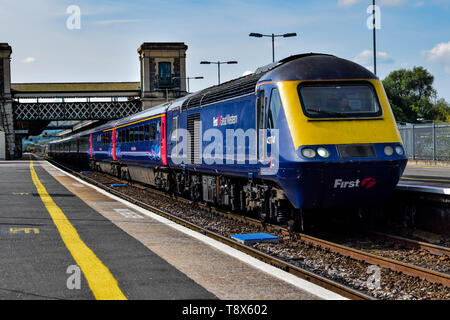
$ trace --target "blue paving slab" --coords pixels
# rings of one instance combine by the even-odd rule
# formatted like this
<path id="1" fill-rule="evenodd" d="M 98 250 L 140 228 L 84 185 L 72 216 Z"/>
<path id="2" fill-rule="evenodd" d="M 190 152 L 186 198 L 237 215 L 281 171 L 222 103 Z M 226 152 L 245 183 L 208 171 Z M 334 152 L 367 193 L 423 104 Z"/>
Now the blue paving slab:
<path id="1" fill-rule="evenodd" d="M 270 234 L 264 233 L 253 233 L 251 234 L 242 234 L 232 235 L 231 237 L 238 242 L 245 244 L 249 243 L 260 242 L 278 242 L 279 238 L 276 236 Z"/>

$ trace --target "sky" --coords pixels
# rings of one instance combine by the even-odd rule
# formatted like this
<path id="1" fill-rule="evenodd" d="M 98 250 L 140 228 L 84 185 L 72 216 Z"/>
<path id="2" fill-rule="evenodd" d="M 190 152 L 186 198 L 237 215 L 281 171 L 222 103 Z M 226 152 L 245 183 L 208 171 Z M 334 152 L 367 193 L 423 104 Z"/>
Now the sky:
<path id="1" fill-rule="evenodd" d="M 309 52 L 327 53 L 351 60 L 373 70 L 372 31 L 366 24 L 370 17 L 372 0 L 298 0 L 294 1 L 238 0 L 145 1 L 141 0 L 0 0 L 0 41 L 9 43 L 13 50 L 11 65 L 12 82 L 80 82 L 103 81 L 139 81 L 139 63 L 137 49 L 143 42 L 183 42 L 188 45 L 187 58 L 187 76 L 203 76 L 204 80 L 190 80 L 191 92 L 217 84 L 217 65 L 200 65 L 201 60 L 220 61 L 237 60 L 238 65 L 222 65 L 221 70 L 221 82 L 238 77 L 261 66 L 272 62 L 271 38 L 250 38 L 248 33 L 279 34 L 295 32 L 297 37 L 276 39 L 275 52 L 276 60 L 295 54 Z M 377 31 L 378 76 L 383 79 L 393 70 L 423 66 L 434 75 L 438 96 L 450 101 L 450 0 L 377 0 L 381 19 Z M 79 28 L 71 10 L 73 4 L 80 9 Z"/>

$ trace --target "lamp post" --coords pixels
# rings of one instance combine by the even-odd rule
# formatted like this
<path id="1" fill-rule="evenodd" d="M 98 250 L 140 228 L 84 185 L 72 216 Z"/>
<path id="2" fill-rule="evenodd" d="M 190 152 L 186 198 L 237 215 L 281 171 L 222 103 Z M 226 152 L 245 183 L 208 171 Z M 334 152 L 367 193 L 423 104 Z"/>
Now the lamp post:
<path id="1" fill-rule="evenodd" d="M 218 66 L 218 83 L 220 86 L 220 65 L 223 64 L 236 64 L 239 62 L 235 61 L 231 61 L 223 62 L 219 61 L 215 62 L 205 61 L 201 61 L 200 64 L 217 64 Z"/>
<path id="2" fill-rule="evenodd" d="M 258 33 L 250 33 L 249 36 L 252 37 L 260 38 L 265 37 L 271 37 L 272 39 L 272 50 L 273 62 L 275 62 L 275 50 L 274 45 L 276 36 L 277 37 L 282 37 L 286 38 L 291 37 L 296 37 L 297 35 L 297 33 L 289 33 L 278 35 L 272 33 L 271 35 L 266 35 Z"/>
<path id="3" fill-rule="evenodd" d="M 190 89 L 189 84 L 189 80 L 192 79 L 204 79 L 204 77 L 202 76 L 199 76 L 195 77 L 173 77 L 173 79 L 186 79 L 187 81 L 187 91 L 189 94 Z"/>
<path id="4" fill-rule="evenodd" d="M 373 0 L 373 40 L 373 47 L 374 65 L 374 72 L 376 76 L 377 74 L 377 67 L 376 48 L 376 2 L 377 1 Z"/>

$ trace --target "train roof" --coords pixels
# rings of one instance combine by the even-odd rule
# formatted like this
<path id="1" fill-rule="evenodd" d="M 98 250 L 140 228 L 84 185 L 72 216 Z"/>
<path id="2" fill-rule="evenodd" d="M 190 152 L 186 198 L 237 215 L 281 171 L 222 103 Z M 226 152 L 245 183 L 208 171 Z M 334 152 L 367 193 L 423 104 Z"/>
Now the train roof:
<path id="1" fill-rule="evenodd" d="M 258 83 L 269 81 L 315 80 L 356 79 L 376 79 L 377 77 L 371 72 L 365 68 L 351 61 L 339 58 L 333 55 L 316 53 L 309 53 L 305 54 L 294 55 L 259 68 L 252 74 L 235 79 L 216 86 L 210 87 L 196 93 L 186 98 L 182 103 L 183 110 L 204 106 L 212 103 L 228 99 L 255 93 L 255 88 Z"/>
<path id="2" fill-rule="evenodd" d="M 302 54 L 294 55 L 259 68 L 253 73 L 197 92 L 143 111 L 122 119 L 111 121 L 101 126 L 74 135 L 70 137 L 59 140 L 54 142 L 60 142 L 72 139 L 76 137 L 105 130 L 131 122 L 154 116 L 176 108 L 182 108 L 182 110 L 186 110 L 237 97 L 256 93 L 255 89 L 258 83 L 271 81 L 328 80 L 373 79 L 377 79 L 377 76 L 359 64 L 329 54 L 313 53 Z"/>
<path id="3" fill-rule="evenodd" d="M 261 77 L 260 82 L 267 81 L 284 81 L 331 80 L 370 79 L 377 79 L 377 76 L 364 67 L 354 62 L 331 55 L 323 54 L 305 54 L 293 56 L 280 61 L 283 62 L 267 72 Z"/>

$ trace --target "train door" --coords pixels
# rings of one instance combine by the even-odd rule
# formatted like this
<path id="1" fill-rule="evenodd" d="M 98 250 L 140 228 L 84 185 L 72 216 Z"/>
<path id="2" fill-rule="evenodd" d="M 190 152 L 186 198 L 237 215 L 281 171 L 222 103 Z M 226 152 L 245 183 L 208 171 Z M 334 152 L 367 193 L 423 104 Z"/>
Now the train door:
<path id="1" fill-rule="evenodd" d="M 89 150 L 90 158 L 94 157 L 93 156 L 93 139 L 92 132 L 89 137 Z"/>
<path id="2" fill-rule="evenodd" d="M 117 161 L 116 151 L 116 147 L 117 133 L 116 128 L 113 128 L 112 133 L 112 156 L 114 161 Z"/>
<path id="3" fill-rule="evenodd" d="M 256 102 L 256 120 L 257 122 L 256 127 L 257 133 L 256 131 L 257 139 L 257 153 L 259 162 L 264 162 L 266 157 L 266 149 L 265 145 L 266 139 L 266 113 L 267 97 L 264 89 L 259 86 L 258 94 Z"/>
<path id="4" fill-rule="evenodd" d="M 161 118 L 160 132 L 161 144 L 161 157 L 162 163 L 165 167 L 167 164 L 167 150 L 166 125 L 166 114 L 163 114 Z"/>
<path id="5" fill-rule="evenodd" d="M 179 127 L 179 119 L 180 115 L 179 111 L 176 109 L 171 111 L 170 112 L 171 116 L 168 116 L 168 121 L 166 121 L 167 133 L 167 145 L 171 147 L 167 149 L 167 153 L 170 154 L 170 158 L 172 162 L 178 162 L 179 164 L 179 159 L 175 159 L 171 156 L 179 157 L 178 152 L 179 152 L 178 148 L 179 148 L 178 144 L 179 134 L 177 130 Z M 169 115 L 169 111 L 167 114 Z"/>

